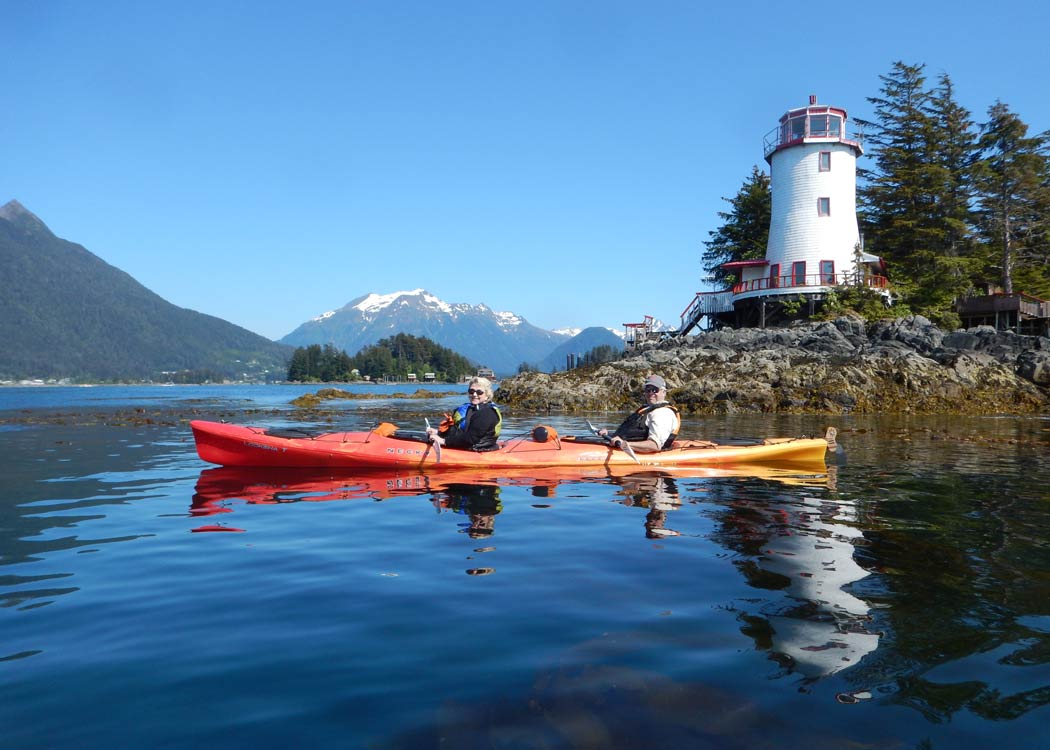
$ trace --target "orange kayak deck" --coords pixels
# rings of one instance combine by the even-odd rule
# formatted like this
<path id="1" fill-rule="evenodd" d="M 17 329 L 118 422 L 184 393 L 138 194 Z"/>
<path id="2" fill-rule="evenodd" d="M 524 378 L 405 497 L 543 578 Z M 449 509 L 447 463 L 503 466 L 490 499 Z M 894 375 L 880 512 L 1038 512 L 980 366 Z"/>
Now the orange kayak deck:
<path id="1" fill-rule="evenodd" d="M 824 464 L 828 443 L 824 438 L 778 438 L 752 444 L 694 448 L 675 448 L 657 453 L 637 454 L 637 462 L 622 451 L 601 443 L 585 442 L 567 438 L 540 443 L 524 436 L 502 441 L 498 450 L 486 452 L 441 448 L 439 457 L 436 447 L 420 440 L 383 436 L 373 432 L 336 432 L 298 437 L 269 434 L 264 428 L 196 420 L 191 426 L 198 454 L 203 461 L 226 466 L 288 468 L 413 468 L 427 470 L 463 468 L 513 468 L 575 466 L 650 466 L 654 467 L 707 466 L 794 462 Z"/>

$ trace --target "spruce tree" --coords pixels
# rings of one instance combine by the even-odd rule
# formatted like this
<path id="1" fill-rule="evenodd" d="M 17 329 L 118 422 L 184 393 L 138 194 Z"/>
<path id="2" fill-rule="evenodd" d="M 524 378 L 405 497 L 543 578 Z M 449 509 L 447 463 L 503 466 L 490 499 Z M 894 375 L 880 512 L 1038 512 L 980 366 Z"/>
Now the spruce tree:
<path id="1" fill-rule="evenodd" d="M 1046 244 L 1050 228 L 1050 164 L 1048 160 L 1048 134 L 1028 136 L 1028 126 L 1004 104 L 998 100 L 988 110 L 988 121 L 982 127 L 980 142 L 982 157 L 978 165 L 977 182 L 980 189 L 979 203 L 981 231 L 993 253 L 989 270 L 997 270 L 1003 293 L 1013 293 L 1016 276 L 1024 277 L 1027 287 L 1023 291 L 1044 296 L 1050 293 L 1050 251 Z"/>
<path id="2" fill-rule="evenodd" d="M 880 97 L 869 97 L 868 101 L 874 105 L 875 119 L 871 121 L 858 120 L 865 130 L 865 141 L 872 149 L 874 168 L 858 170 L 863 181 L 858 190 L 861 218 L 869 248 L 887 260 L 893 285 L 910 301 L 915 292 L 914 279 L 923 261 L 921 249 L 928 243 L 927 226 L 931 205 L 930 186 L 937 179 L 931 166 L 930 133 L 932 125 L 928 112 L 930 95 L 925 88 L 924 65 L 908 65 L 899 61 L 894 63 L 891 74 L 879 77 L 883 84 Z"/>
<path id="3" fill-rule="evenodd" d="M 293 382 L 304 382 L 309 378 L 307 350 L 302 347 L 298 347 L 294 351 L 290 361 L 287 376 L 287 380 Z"/>
<path id="4" fill-rule="evenodd" d="M 941 239 L 941 252 L 950 257 L 965 257 L 973 252 L 972 217 L 971 205 L 974 199 L 974 168 L 979 156 L 975 126 L 970 113 L 955 100 L 953 83 L 947 74 L 943 74 L 931 95 L 929 111 L 934 122 L 937 138 L 931 151 L 937 185 L 937 199 L 934 206 L 936 220 L 942 225 L 944 233 Z"/>
<path id="5" fill-rule="evenodd" d="M 892 285 L 907 308 L 920 312 L 945 326 L 958 323 L 951 302 L 968 289 L 975 266 L 970 238 L 970 205 L 973 197 L 972 167 L 976 157 L 975 131 L 969 113 L 956 102 L 951 78 L 943 74 L 933 92 L 927 89 L 923 65 L 910 65 L 897 61 L 882 81 L 881 96 L 868 98 L 875 107 L 875 120 L 862 121 L 875 166 L 859 171 L 863 181 L 859 189 L 861 222 L 871 250 L 887 260 Z"/>

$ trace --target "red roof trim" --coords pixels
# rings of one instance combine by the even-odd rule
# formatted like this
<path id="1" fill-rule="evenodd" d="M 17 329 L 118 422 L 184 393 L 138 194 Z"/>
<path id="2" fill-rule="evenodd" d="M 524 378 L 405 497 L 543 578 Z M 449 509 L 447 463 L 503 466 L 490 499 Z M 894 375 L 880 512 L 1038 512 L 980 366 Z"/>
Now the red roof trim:
<path id="1" fill-rule="evenodd" d="M 768 265 L 769 261 L 764 259 L 762 260 L 750 260 L 732 261 L 724 263 L 719 266 L 722 268 L 736 268 L 760 266 Z"/>

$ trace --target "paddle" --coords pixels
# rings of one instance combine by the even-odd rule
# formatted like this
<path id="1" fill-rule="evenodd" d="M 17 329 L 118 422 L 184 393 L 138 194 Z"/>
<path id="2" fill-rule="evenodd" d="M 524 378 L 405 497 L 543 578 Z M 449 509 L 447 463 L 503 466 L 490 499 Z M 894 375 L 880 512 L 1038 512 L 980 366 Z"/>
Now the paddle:
<path id="1" fill-rule="evenodd" d="M 426 457 L 430 450 L 431 446 L 435 447 L 436 463 L 440 463 L 441 457 L 441 445 L 434 438 L 428 438 L 428 447 L 424 453 L 422 461 L 425 461 Z M 431 426 L 428 418 L 424 418 L 427 432 L 431 429 Z"/>
<path id="2" fill-rule="evenodd" d="M 837 441 L 837 428 L 833 427 L 828 427 L 824 437 L 828 446 L 828 450 L 833 452 L 834 456 L 834 463 L 838 465 L 845 465 L 847 462 L 847 457 L 844 448 Z"/>
<path id="3" fill-rule="evenodd" d="M 621 440 L 620 446 L 629 457 L 637 463 L 641 464 L 632 447 L 626 442 L 626 441 Z M 603 439 L 604 443 L 611 445 L 611 439 L 606 435 L 601 435 L 599 429 L 587 420 L 586 423 L 588 427 L 594 434 Z"/>

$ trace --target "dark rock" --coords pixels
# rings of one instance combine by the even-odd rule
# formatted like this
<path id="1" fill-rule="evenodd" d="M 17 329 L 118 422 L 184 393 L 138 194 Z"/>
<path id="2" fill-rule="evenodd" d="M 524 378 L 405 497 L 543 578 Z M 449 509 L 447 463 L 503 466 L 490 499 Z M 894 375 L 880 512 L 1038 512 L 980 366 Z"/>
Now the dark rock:
<path id="1" fill-rule="evenodd" d="M 1050 352 L 1045 350 L 1039 351 L 1031 350 L 1021 354 L 1018 358 L 1017 374 L 1021 377 L 1034 383 L 1039 386 L 1050 387 Z"/>

